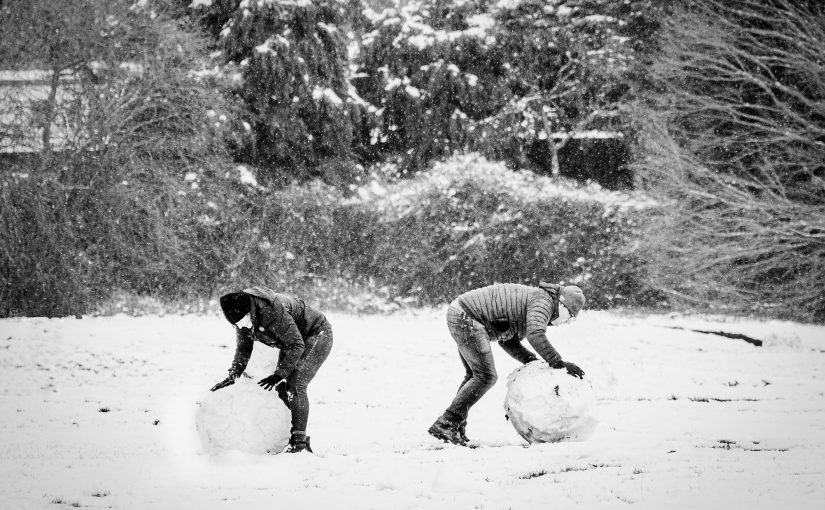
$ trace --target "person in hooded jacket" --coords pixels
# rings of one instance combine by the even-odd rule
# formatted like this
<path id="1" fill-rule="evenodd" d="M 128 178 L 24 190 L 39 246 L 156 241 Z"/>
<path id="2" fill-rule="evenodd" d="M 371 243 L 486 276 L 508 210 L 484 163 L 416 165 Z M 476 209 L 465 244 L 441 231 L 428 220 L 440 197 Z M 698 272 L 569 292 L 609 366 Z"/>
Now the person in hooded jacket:
<path id="1" fill-rule="evenodd" d="M 210 389 L 214 391 L 233 384 L 246 368 L 256 341 L 268 346 L 280 349 L 277 366 L 273 374 L 260 380 L 258 384 L 270 392 L 273 388 L 291 411 L 291 438 L 285 452 L 294 453 L 304 451 L 312 452 L 309 438 L 306 434 L 309 414 L 308 385 L 328 356 L 332 347 L 333 339 L 331 325 L 323 314 L 307 305 L 301 300 L 286 294 L 278 293 L 266 287 L 257 286 L 223 295 L 219 300 L 224 316 L 236 329 L 237 346 L 228 376 Z"/>
<path id="2" fill-rule="evenodd" d="M 559 326 L 573 320 L 584 306 L 585 296 L 578 286 L 562 286 L 541 282 L 538 287 L 508 283 L 491 285 L 466 292 L 457 297 L 449 306 L 447 312 L 447 323 L 450 333 L 457 345 L 460 359 L 465 369 L 465 376 L 452 403 L 428 430 L 431 435 L 446 442 L 465 445 L 469 442 L 465 432 L 469 410 L 496 382 L 497 376 L 490 342 L 497 342 L 505 352 L 520 362 L 526 364 L 539 359 L 520 342 L 525 338 L 542 359 L 554 368 L 566 370 L 571 376 L 583 378 L 584 372 L 574 363 L 563 361 L 561 356 L 549 342 L 546 335 L 548 326 Z"/>

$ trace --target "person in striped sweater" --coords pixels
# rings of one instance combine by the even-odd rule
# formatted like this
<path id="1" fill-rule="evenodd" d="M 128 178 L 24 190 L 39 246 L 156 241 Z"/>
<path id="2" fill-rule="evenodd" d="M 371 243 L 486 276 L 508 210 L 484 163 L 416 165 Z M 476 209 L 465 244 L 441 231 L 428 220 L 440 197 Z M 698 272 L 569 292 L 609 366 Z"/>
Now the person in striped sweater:
<path id="1" fill-rule="evenodd" d="M 465 431 L 469 410 L 498 380 L 490 343 L 496 342 L 512 357 L 524 364 L 537 360 L 537 356 L 520 343 L 525 337 L 533 349 L 553 368 L 566 370 L 570 376 L 582 378 L 585 373 L 576 364 L 564 360 L 547 339 L 546 332 L 548 326 L 559 326 L 573 320 L 585 304 L 584 294 L 578 286 L 562 286 L 542 282 L 537 287 L 508 283 L 491 285 L 463 293 L 450 304 L 447 311 L 447 323 L 450 333 L 457 345 L 460 358 L 465 370 L 465 376 L 452 403 L 428 430 L 431 435 L 446 442 L 464 445 L 468 442 Z"/>

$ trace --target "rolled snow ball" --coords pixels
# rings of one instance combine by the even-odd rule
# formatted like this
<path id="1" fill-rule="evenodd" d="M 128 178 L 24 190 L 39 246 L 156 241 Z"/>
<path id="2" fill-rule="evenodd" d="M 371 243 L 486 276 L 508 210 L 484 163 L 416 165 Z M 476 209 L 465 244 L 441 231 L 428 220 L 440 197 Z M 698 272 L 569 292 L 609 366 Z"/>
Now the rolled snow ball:
<path id="1" fill-rule="evenodd" d="M 594 404 L 593 390 L 590 382 L 571 376 L 563 369 L 554 369 L 542 361 L 535 361 L 513 371 L 508 377 L 507 392 L 504 405 L 507 418 L 519 434 L 530 443 L 555 442 L 566 440 L 582 440 L 587 438 L 596 426 L 597 421 L 592 415 Z"/>
<path id="2" fill-rule="evenodd" d="M 280 453 L 287 446 L 290 437 L 291 421 L 291 412 L 278 397 L 275 391 L 267 391 L 260 387 L 251 379 L 240 378 L 232 385 L 213 392 L 208 392 L 199 404 L 196 416 L 196 426 L 204 449 L 211 454 L 224 450 L 236 450 L 255 454 L 272 453 Z"/>

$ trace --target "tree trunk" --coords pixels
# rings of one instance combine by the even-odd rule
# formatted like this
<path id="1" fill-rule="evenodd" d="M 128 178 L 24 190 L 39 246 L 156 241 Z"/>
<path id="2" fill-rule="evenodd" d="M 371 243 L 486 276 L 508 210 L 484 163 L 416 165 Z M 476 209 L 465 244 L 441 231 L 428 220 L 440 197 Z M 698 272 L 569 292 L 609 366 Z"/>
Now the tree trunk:
<path id="1" fill-rule="evenodd" d="M 59 85 L 60 73 L 60 69 L 53 68 L 49 84 L 49 94 L 44 107 L 43 112 L 41 142 L 42 142 L 41 155 L 41 169 L 45 169 L 50 162 L 53 150 L 52 143 L 52 126 L 57 108 L 56 107 L 56 96 Z"/>
<path id="2" fill-rule="evenodd" d="M 559 149 L 555 142 L 551 141 L 550 143 L 551 155 L 551 172 L 552 176 L 556 177 L 560 175 L 560 168 L 558 154 Z"/>
<path id="3" fill-rule="evenodd" d="M 559 151 L 563 149 L 567 144 L 571 138 L 571 134 L 567 133 L 559 142 L 555 142 L 554 140 L 550 139 L 551 159 L 551 172 L 552 176 L 556 177 L 560 176 Z"/>

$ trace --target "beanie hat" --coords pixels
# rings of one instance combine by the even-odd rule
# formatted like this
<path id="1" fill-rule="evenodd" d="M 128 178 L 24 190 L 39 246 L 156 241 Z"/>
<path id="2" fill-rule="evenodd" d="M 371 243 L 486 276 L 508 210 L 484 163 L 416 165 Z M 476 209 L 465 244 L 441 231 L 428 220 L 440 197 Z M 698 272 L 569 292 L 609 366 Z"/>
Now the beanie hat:
<path id="1" fill-rule="evenodd" d="M 578 286 L 571 285 L 562 287 L 560 292 L 559 301 L 567 307 L 573 317 L 577 316 L 585 304 L 585 297 L 582 290 Z"/>
<path id="2" fill-rule="evenodd" d="M 225 317 L 231 324 L 235 324 L 251 311 L 251 296 L 241 291 L 226 294 L 220 297 L 220 305 Z"/>

